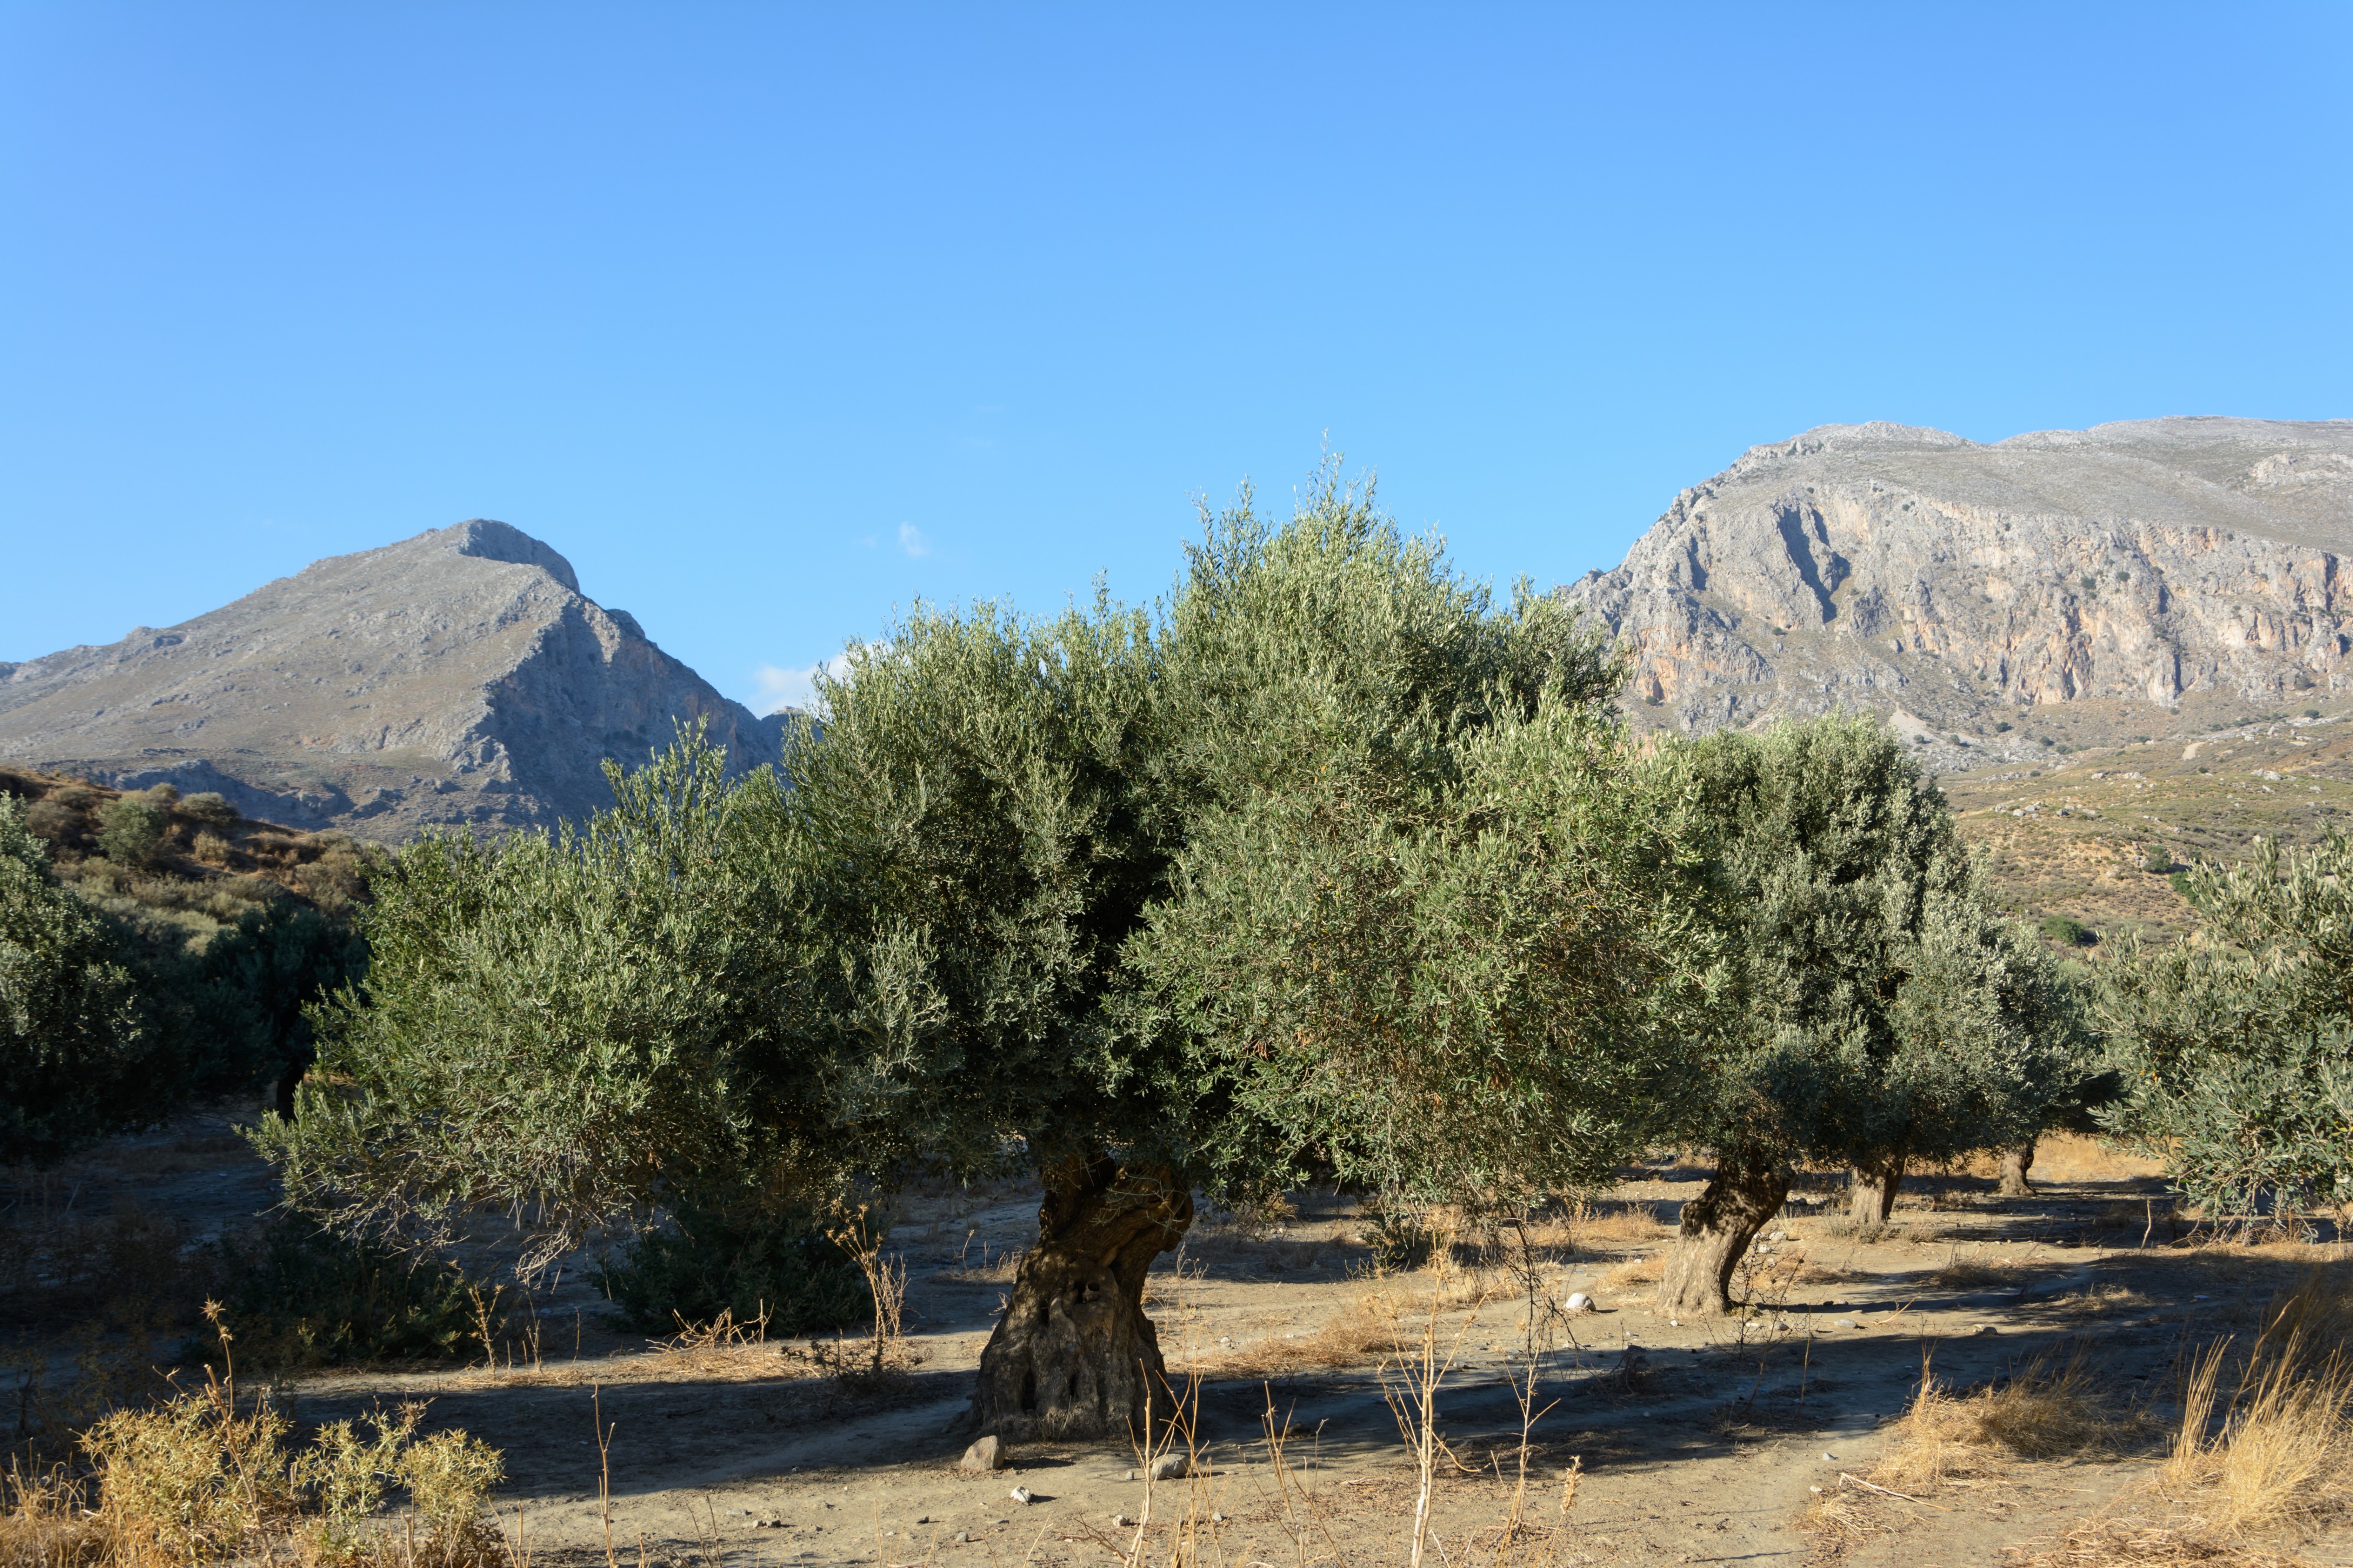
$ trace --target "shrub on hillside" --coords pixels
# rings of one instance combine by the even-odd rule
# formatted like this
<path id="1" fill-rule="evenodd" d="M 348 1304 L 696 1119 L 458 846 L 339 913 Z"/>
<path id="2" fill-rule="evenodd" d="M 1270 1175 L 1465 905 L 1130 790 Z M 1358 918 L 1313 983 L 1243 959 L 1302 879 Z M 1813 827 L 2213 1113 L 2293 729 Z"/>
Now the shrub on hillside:
<path id="1" fill-rule="evenodd" d="M 2068 946 L 2088 946 L 2096 944 L 2100 939 L 2094 931 L 2071 917 L 2054 914 L 2044 919 L 2038 927 L 2043 935 Z"/>
<path id="2" fill-rule="evenodd" d="M 178 803 L 178 814 L 197 822 L 222 828 L 233 827 L 239 819 L 239 815 L 222 795 L 216 792 L 201 792 L 185 797 Z"/>
<path id="3" fill-rule="evenodd" d="M 128 868 L 145 867 L 164 837 L 169 823 L 164 811 L 153 802 L 135 795 L 123 795 L 102 808 L 99 814 L 100 850 L 110 861 Z"/>
<path id="4" fill-rule="evenodd" d="M 140 1005 L 124 943 L 100 914 L 51 879 L 46 847 L 26 829 L 22 804 L 13 797 L 0 797 L 0 1162 L 50 1157 L 79 1139 L 122 1123 L 126 1092 L 139 1082 L 160 1044 Z"/>
<path id="5" fill-rule="evenodd" d="M 44 840 L 54 848 L 78 848 L 88 827 L 82 813 L 52 797 L 32 802 L 25 810 L 25 826 L 29 833 Z"/>

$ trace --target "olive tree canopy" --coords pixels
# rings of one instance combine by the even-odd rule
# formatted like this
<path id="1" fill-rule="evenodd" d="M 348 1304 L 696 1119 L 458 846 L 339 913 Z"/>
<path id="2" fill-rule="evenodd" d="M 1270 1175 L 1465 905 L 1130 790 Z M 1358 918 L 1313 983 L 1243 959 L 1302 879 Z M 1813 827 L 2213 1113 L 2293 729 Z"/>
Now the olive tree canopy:
<path id="1" fill-rule="evenodd" d="M 2125 1095 L 2099 1119 L 2159 1160 L 2190 1199 L 2217 1216 L 2239 1218 L 2326 1205 L 2353 1205 L 2353 838 L 2336 833 L 2301 853 L 2263 839 L 2245 864 L 2200 867 L 2189 872 L 2189 895 L 2205 918 L 2196 937 L 2161 950 L 2129 949 L 2111 969 L 2100 1005 Z"/>
<path id="2" fill-rule="evenodd" d="M 1692 816 L 1718 879 L 1707 907 L 1725 945 L 1736 1002 L 1715 1011 L 1708 1080 L 1684 1137 L 1715 1152 L 1716 1170 L 1700 1196 L 1685 1205 L 1659 1297 L 1663 1309 L 1694 1314 L 1727 1310 L 1731 1278 L 1750 1239 L 1785 1204 L 1794 1163 L 1850 1164 L 1883 1217 L 1905 1165 L 2012 1142 L 2036 1132 L 2080 1059 L 2084 1037 L 2071 994 L 2041 946 L 1992 906 L 1941 795 L 1895 737 L 1865 718 L 1777 723 L 1757 733 L 1725 732 L 1664 748 L 1661 763 L 1687 771 L 1697 795 Z"/>

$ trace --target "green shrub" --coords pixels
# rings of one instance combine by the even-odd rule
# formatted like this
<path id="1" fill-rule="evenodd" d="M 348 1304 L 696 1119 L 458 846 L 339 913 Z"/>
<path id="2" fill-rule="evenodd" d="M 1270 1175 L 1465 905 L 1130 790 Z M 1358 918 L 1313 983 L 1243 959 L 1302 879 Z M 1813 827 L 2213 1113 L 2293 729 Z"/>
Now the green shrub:
<path id="1" fill-rule="evenodd" d="M 135 795 L 124 795 L 103 808 L 100 814 L 100 847 L 109 860 L 127 868 L 145 867 L 164 835 L 168 822 L 164 811 L 153 802 Z"/>
<path id="2" fill-rule="evenodd" d="M 2170 872 L 2174 865 L 2169 848 L 2159 843 L 2151 843 L 2146 847 L 2143 858 L 2144 868 L 2150 873 L 2163 875 Z"/>
<path id="3" fill-rule="evenodd" d="M 202 792 L 185 797 L 176 807 L 181 815 L 208 825 L 219 827 L 231 827 L 239 820 L 239 815 L 222 795 L 216 792 Z"/>
<path id="4" fill-rule="evenodd" d="M 853 1259 L 828 1237 L 818 1218 L 804 1210 L 777 1215 L 748 1215 L 684 1205 L 674 1214 L 672 1227 L 646 1233 L 631 1243 L 619 1259 L 607 1259 L 596 1276 L 625 1326 L 649 1333 L 711 1322 L 725 1312 L 743 1324 L 765 1315 L 771 1330 L 791 1335 L 849 1327 L 871 1317 L 873 1300 Z"/>
<path id="5" fill-rule="evenodd" d="M 2042 921 L 2039 928 L 2044 936 L 2072 946 L 2088 946 L 2096 944 L 2099 939 L 2096 932 L 2081 922 L 2063 915 L 2051 915 Z"/>
<path id="6" fill-rule="evenodd" d="M 224 1239 L 208 1249 L 224 1279 L 224 1324 L 230 1330 L 240 1365 L 249 1367 L 311 1366 L 368 1361 L 454 1359 L 475 1331 L 473 1305 L 463 1277 L 455 1269 L 367 1242 L 348 1240 L 291 1215 L 279 1217 L 248 1241 Z M 187 1354 L 210 1354 L 210 1346 L 191 1345 Z"/>

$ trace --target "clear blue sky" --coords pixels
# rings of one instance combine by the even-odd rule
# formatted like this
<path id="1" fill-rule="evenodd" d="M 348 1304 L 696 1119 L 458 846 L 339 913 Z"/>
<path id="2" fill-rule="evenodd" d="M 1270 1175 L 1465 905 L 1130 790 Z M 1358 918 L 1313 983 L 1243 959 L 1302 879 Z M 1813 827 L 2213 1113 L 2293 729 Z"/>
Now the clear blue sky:
<path id="1" fill-rule="evenodd" d="M 1221 500 L 1247 476 L 1278 501 L 1311 469 L 1327 433 L 1410 527 L 1440 529 L 1470 571 L 1547 584 L 1614 562 L 1673 495 L 1754 445 L 1823 422 L 1891 418 L 1980 437 L 2171 413 L 2353 416 L 2353 6 L 1333 7 L 25 4 L 0 10 L 0 657 L 15 659 L 186 618 L 314 559 L 483 514 L 514 522 L 570 555 L 585 585 L 731 694 L 754 700 L 918 596 L 1055 609 L 1103 571 L 1118 596 L 1148 599 L 1170 582 L 1197 493 Z"/>

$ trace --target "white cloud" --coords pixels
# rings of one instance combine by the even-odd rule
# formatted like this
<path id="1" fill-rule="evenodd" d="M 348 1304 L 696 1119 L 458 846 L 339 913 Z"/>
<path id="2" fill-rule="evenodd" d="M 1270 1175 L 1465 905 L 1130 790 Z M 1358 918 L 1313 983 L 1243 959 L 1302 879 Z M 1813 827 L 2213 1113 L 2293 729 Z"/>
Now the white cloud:
<path id="1" fill-rule="evenodd" d="M 821 669 L 838 679 L 847 674 L 849 664 L 846 655 L 837 655 L 833 658 L 802 668 L 762 664 L 755 672 L 755 692 L 749 704 L 757 714 L 767 715 L 787 707 L 815 711 L 818 704 L 815 679 Z"/>
<path id="2" fill-rule="evenodd" d="M 903 552 L 911 557 L 923 557 L 930 552 L 930 543 L 922 531 L 910 522 L 902 522 L 899 525 L 898 533 L 899 544 Z"/>

